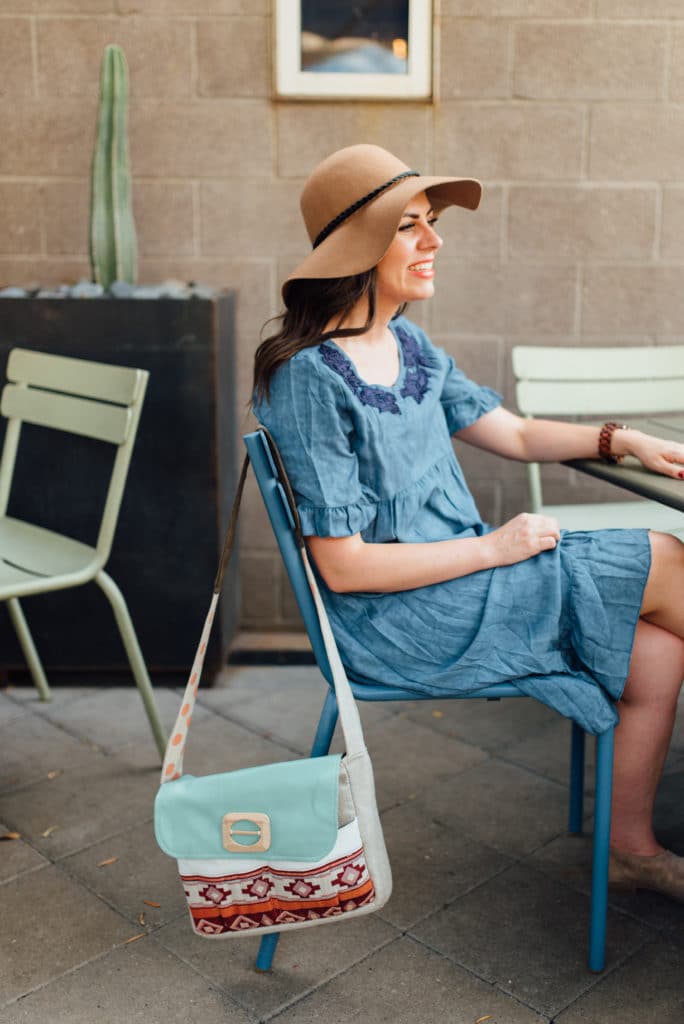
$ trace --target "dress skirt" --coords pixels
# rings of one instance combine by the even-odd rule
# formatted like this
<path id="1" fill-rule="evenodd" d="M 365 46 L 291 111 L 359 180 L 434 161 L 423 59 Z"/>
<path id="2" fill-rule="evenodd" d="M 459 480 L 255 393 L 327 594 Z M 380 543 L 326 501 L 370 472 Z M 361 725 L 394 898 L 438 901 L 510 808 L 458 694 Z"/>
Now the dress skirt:
<path id="1" fill-rule="evenodd" d="M 401 592 L 338 594 L 323 588 L 324 599 L 345 667 L 356 682 L 390 685 L 433 696 L 470 693 L 499 682 L 507 682 L 579 723 L 589 733 L 599 734 L 617 722 L 616 707 L 628 675 L 632 647 L 651 559 L 647 529 L 563 532 L 556 548 L 530 559 L 437 584 Z"/>

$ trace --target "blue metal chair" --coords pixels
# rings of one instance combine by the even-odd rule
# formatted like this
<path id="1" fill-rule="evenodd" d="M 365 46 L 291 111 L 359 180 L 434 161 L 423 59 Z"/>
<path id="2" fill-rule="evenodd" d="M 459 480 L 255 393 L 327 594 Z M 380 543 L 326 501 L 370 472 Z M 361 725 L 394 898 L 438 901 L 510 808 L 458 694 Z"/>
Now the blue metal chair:
<path id="1" fill-rule="evenodd" d="M 328 752 L 337 720 L 337 710 L 330 669 L 311 592 L 303 568 L 295 521 L 287 495 L 290 490 L 278 453 L 273 451 L 266 431 L 260 429 L 244 436 L 244 440 L 255 474 L 319 668 L 331 687 L 327 694 L 310 756 L 323 756 Z M 608 869 L 613 760 L 613 728 L 598 737 L 596 758 L 595 809 L 588 967 L 598 973 L 604 969 L 608 888 Z M 581 727 L 572 722 L 569 817 L 569 833 L 578 834 L 582 832 L 585 734 Z M 393 686 L 358 684 L 349 672 L 351 688 L 357 700 L 381 701 L 429 699 L 418 693 Z M 454 699 L 477 699 L 498 700 L 504 697 L 519 698 L 523 696 L 512 683 L 500 683 L 467 695 L 454 695 Z M 274 933 L 262 938 L 256 964 L 258 970 L 270 970 L 279 935 Z"/>

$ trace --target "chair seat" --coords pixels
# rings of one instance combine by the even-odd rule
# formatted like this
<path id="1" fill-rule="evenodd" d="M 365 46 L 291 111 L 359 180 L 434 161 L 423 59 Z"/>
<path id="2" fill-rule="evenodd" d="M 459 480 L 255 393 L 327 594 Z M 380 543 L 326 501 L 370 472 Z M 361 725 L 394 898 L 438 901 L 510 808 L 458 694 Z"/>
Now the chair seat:
<path id="1" fill-rule="evenodd" d="M 557 505 L 544 505 L 538 512 L 557 518 L 561 527 L 570 530 L 591 530 L 611 528 L 646 528 L 675 535 L 684 541 L 684 514 L 661 504 L 645 500 L 636 501 Z"/>
<path id="2" fill-rule="evenodd" d="M 10 517 L 0 517 L 0 601 L 10 597 L 20 597 L 86 582 L 94 576 L 101 566 L 95 548 L 44 528 Z"/>

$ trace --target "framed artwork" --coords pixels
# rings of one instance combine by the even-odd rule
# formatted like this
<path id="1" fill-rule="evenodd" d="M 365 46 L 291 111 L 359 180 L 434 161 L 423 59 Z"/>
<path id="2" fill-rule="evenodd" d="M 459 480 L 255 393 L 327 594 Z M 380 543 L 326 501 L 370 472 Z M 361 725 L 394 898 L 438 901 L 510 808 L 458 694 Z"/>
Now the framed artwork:
<path id="1" fill-rule="evenodd" d="M 276 90 L 278 96 L 318 99 L 353 98 L 405 100 L 430 98 L 432 83 L 432 0 L 275 0 L 275 46 Z"/>

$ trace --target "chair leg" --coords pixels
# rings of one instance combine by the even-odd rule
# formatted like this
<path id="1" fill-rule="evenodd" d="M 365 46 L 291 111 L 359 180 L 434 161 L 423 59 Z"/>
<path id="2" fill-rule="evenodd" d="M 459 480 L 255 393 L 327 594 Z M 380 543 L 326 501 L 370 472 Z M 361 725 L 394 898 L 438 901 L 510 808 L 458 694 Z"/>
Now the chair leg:
<path id="1" fill-rule="evenodd" d="M 42 701 L 49 701 L 51 697 L 51 691 L 41 662 L 18 599 L 10 597 L 7 601 L 9 614 L 33 680 Z"/>
<path id="2" fill-rule="evenodd" d="M 589 969 L 594 972 L 601 972 L 605 966 L 606 926 L 608 897 L 608 877 L 610 836 L 614 741 L 613 728 L 597 737 L 596 756 L 595 817 L 594 826 L 590 932 L 589 953 Z"/>
<path id="3" fill-rule="evenodd" d="M 100 570 L 94 578 L 110 601 L 116 621 L 141 698 L 143 703 L 160 757 L 163 761 L 166 747 L 166 736 L 159 715 L 151 683 L 128 609 L 121 591 L 108 574 Z"/>
<path id="4" fill-rule="evenodd" d="M 338 718 L 337 704 L 334 692 L 331 688 L 327 694 L 318 725 L 311 752 L 310 757 L 325 756 L 328 752 Z M 270 970 L 275 953 L 280 934 L 276 932 L 263 936 L 260 943 L 255 965 L 257 971 L 264 972 Z"/>
<path id="5" fill-rule="evenodd" d="M 584 770 L 585 766 L 585 732 L 577 723 L 572 722 L 571 744 L 570 789 L 568 831 L 572 834 L 581 834 L 583 822 Z"/>

